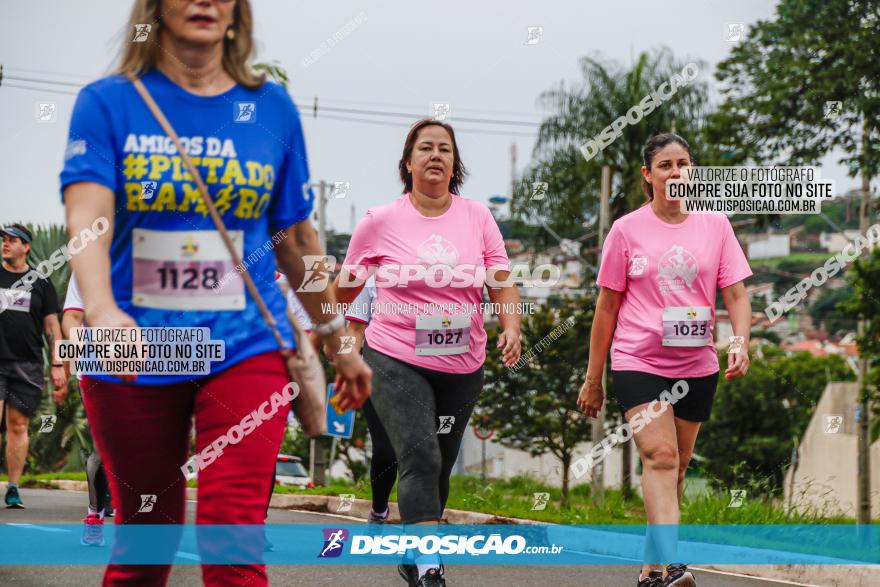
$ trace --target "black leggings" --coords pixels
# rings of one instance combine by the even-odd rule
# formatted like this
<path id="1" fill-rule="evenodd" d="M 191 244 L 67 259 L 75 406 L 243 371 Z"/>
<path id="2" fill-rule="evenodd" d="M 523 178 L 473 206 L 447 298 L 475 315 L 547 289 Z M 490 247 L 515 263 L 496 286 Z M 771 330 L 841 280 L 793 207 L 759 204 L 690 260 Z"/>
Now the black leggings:
<path id="1" fill-rule="evenodd" d="M 370 399 L 368 399 L 362 407 L 372 442 L 372 455 L 370 463 L 370 474 L 373 511 L 379 514 L 387 510 L 390 495 L 397 477 L 398 465 L 393 446 Z"/>
<path id="2" fill-rule="evenodd" d="M 101 458 L 97 450 L 93 450 L 87 460 L 86 467 L 90 509 L 99 513 L 110 505 L 109 500 L 109 486 L 108 482 Z"/>
<path id="3" fill-rule="evenodd" d="M 374 350 L 365 343 L 363 357 L 373 371 L 373 386 L 372 405 L 388 436 L 399 463 L 398 500 L 402 523 L 416 523 L 440 520 L 449 494 L 449 478 L 458 453 L 463 435 L 483 384 L 483 368 L 467 374 L 448 373 L 427 369 L 406 363 Z"/>

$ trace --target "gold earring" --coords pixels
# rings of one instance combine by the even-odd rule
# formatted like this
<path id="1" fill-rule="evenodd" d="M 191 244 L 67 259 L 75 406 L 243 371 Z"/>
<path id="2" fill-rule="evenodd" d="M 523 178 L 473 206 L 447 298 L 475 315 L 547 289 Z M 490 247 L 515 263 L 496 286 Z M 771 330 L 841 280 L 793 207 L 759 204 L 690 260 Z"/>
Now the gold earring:
<path id="1" fill-rule="evenodd" d="M 235 37 L 235 30 L 231 27 L 229 27 L 226 32 L 226 38 L 229 40 L 233 40 Z"/>

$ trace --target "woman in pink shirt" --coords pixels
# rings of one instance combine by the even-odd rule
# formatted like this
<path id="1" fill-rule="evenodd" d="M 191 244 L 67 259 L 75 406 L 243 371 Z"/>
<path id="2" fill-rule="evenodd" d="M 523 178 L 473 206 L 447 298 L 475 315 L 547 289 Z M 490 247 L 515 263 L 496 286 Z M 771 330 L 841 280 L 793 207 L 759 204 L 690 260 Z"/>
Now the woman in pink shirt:
<path id="1" fill-rule="evenodd" d="M 467 424 L 482 387 L 487 338 L 481 304 L 484 285 L 492 302 L 502 305 L 498 318 L 503 329 L 498 344 L 504 365 L 512 366 L 520 357 L 519 291 L 509 280 L 509 263 L 498 226 L 485 204 L 457 195 L 465 175 L 453 130 L 448 124 L 428 119 L 416 123 L 407 136 L 399 166 L 404 193 L 391 203 L 369 210 L 353 233 L 343 268 L 333 287 L 340 302 L 351 303 L 363 287 L 367 275 L 375 271 L 377 297 L 364 342 L 364 359 L 373 369 L 375 392 L 371 403 L 389 437 L 399 461 L 398 503 L 403 523 L 438 523 L 449 493 L 449 477 Z M 411 586 L 445 586 L 444 571 L 436 555 L 421 556 L 398 569 Z"/>
<path id="2" fill-rule="evenodd" d="M 752 309 L 742 281 L 752 273 L 727 217 L 719 213 L 683 214 L 678 201 L 666 199 L 666 181 L 680 178 L 681 168 L 694 164 L 687 141 L 672 132 L 653 136 L 643 148 L 643 188 L 650 202 L 615 221 L 605 241 L 597 283 L 601 287 L 592 328 L 588 369 L 577 402 L 589 417 L 597 416 L 605 397 L 601 381 L 608 349 L 612 341 L 612 375 L 616 398 L 630 424 L 643 465 L 642 487 L 649 525 L 677 525 L 686 471 L 701 423 L 708 420 L 719 374 L 719 364 L 713 341 L 716 289 L 720 287 L 736 339 L 731 340 L 727 380 L 746 375 Z M 637 584 L 642 587 L 697 584 L 685 565 L 644 564 Z"/>

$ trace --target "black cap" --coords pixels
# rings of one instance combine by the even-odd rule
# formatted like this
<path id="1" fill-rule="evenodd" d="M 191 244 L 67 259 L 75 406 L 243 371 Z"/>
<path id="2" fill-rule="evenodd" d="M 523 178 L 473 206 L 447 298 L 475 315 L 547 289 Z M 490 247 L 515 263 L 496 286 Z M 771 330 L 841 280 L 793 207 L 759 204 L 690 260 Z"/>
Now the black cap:
<path id="1" fill-rule="evenodd" d="M 13 237 L 17 237 L 27 244 L 31 244 L 31 239 L 25 232 L 18 228 L 14 227 L 4 227 L 0 229 L 0 233 L 6 234 Z"/>

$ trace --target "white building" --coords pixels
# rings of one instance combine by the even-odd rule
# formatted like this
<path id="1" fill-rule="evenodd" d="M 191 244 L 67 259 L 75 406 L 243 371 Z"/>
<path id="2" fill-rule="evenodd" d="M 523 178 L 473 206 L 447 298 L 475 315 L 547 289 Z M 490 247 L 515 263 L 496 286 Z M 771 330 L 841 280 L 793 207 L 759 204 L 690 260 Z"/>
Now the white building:
<path id="1" fill-rule="evenodd" d="M 785 499 L 787 504 L 796 511 L 813 511 L 830 516 L 835 515 L 856 516 L 857 492 L 857 424 L 855 417 L 858 395 L 858 385 L 853 382 L 832 382 L 827 385 L 798 448 L 796 466 L 791 466 L 787 472 L 785 484 Z M 870 452 L 871 469 L 870 476 L 872 513 L 880 512 L 880 466 L 880 440 L 872 445 Z"/>
<path id="2" fill-rule="evenodd" d="M 842 251 L 845 246 L 855 239 L 859 235 L 859 231 L 855 230 L 845 230 L 844 232 L 826 233 L 824 232 L 820 233 L 819 242 L 821 246 L 831 253 L 836 253 Z"/>
<path id="3" fill-rule="evenodd" d="M 790 255 L 790 238 L 788 234 L 766 234 L 762 235 L 748 236 L 748 258 L 752 260 L 782 257 Z"/>

